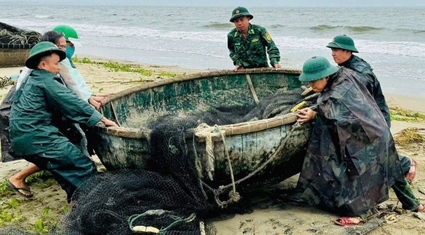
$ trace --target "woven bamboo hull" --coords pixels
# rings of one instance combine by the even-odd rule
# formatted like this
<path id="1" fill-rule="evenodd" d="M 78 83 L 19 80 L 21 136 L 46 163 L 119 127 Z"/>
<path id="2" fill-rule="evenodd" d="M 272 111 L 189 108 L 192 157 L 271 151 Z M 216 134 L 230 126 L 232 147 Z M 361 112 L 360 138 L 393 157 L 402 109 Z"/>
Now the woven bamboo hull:
<path id="1" fill-rule="evenodd" d="M 95 128 L 95 151 L 108 170 L 127 168 L 145 168 L 150 155 L 149 134 L 150 130 L 135 120 L 147 117 L 155 118 L 168 113 L 199 111 L 204 111 L 205 107 L 226 107 L 230 108 L 251 105 L 255 105 L 255 99 L 247 80 L 248 73 L 255 91 L 255 95 L 261 100 L 279 90 L 293 89 L 301 86 L 298 80 L 299 71 L 291 70 L 255 69 L 244 72 L 222 71 L 198 74 L 178 79 L 164 80 L 156 83 L 144 84 L 108 97 L 109 101 L 103 108 L 104 115 L 113 120 L 117 120 L 122 126 L 118 128 Z M 284 116 L 268 119 L 218 127 L 224 131 L 227 152 L 230 156 L 233 173 L 236 180 L 244 177 L 265 164 L 265 168 L 257 173 L 246 182 L 255 183 L 276 182 L 287 178 L 299 172 L 302 164 L 304 153 L 304 148 L 307 141 L 310 129 L 309 125 L 295 126 L 296 117 L 293 113 Z M 203 136 L 194 136 L 194 132 L 188 132 L 186 141 L 191 163 L 198 166 L 198 172 L 200 177 L 211 184 L 221 185 L 230 183 L 230 169 L 222 137 L 218 134 L 213 136 L 214 144 L 214 160 L 212 164 L 210 157 L 206 152 L 206 142 Z M 274 157 L 269 163 L 264 164 L 270 157 Z"/>

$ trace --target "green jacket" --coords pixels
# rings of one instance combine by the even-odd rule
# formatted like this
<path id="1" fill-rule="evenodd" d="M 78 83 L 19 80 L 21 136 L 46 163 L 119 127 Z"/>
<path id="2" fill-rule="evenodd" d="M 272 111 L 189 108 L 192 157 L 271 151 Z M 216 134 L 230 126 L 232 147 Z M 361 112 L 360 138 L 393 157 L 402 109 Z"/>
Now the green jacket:
<path id="1" fill-rule="evenodd" d="M 271 67 L 280 62 L 280 55 L 279 50 L 276 46 L 266 29 L 260 26 L 250 24 L 246 39 L 235 27 L 228 35 L 228 48 L 230 53 L 230 57 L 232 60 L 235 66 L 242 66 L 248 68 L 269 67 L 267 59 L 267 52 L 270 60 Z"/>
<path id="2" fill-rule="evenodd" d="M 98 123 L 101 119 L 102 115 L 86 102 L 78 98 L 75 93 L 64 85 L 59 77 L 44 70 L 37 69 L 33 71 L 26 81 L 16 92 L 12 99 L 13 103 L 10 116 L 10 136 L 14 153 L 19 156 L 39 154 L 49 150 L 50 146 L 68 141 L 52 123 L 52 117 L 54 112 L 59 112 L 65 117 L 75 122 L 83 123 L 90 127 Z"/>

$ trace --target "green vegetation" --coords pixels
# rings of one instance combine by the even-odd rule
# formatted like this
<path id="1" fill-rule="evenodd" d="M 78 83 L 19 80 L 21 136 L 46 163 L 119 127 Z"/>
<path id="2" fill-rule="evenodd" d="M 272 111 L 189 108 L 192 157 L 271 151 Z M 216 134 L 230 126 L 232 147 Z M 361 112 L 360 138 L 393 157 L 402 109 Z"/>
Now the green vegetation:
<path id="1" fill-rule="evenodd" d="M 408 122 L 413 122 L 418 123 L 425 122 L 425 115 L 417 112 L 412 111 L 404 110 L 400 108 L 394 108 L 390 109 L 390 114 L 391 120 L 403 121 Z"/>
<path id="2" fill-rule="evenodd" d="M 147 76 L 149 77 L 155 75 L 155 71 L 153 70 L 144 69 L 137 65 L 131 64 L 124 64 L 116 62 L 108 61 L 109 62 L 94 61 L 90 60 L 90 59 L 85 57 L 81 59 L 80 59 L 76 57 L 72 59 L 74 62 L 84 64 L 89 64 L 102 66 L 109 69 L 110 71 L 117 72 L 130 72 L 137 73 L 143 76 Z M 178 74 L 166 72 L 162 72 L 157 76 L 167 78 L 174 77 L 178 76 Z"/>
<path id="3" fill-rule="evenodd" d="M 176 77 L 177 75 L 177 74 L 166 72 L 161 72 L 160 76 L 163 77 Z"/>
<path id="4" fill-rule="evenodd" d="M 41 235 L 45 234 L 54 228 L 60 218 L 58 218 L 58 212 L 54 213 L 51 208 L 43 208 L 43 204 L 38 198 L 28 199 L 24 198 L 8 188 L 7 185 L 8 180 L 6 179 L 0 183 L 0 227 L 10 226 L 24 229 L 27 231 Z M 52 188 L 48 188 L 56 184 L 50 172 L 45 171 L 41 171 L 27 178 L 26 182 L 31 184 L 32 187 L 43 189 L 52 190 Z M 41 213 L 35 216 L 36 221 L 32 223 L 26 219 L 25 212 L 36 213 Z M 55 209 L 65 215 L 69 210 L 69 206 L 68 205 Z M 35 209 L 37 208 L 42 208 L 42 211 Z"/>
<path id="5" fill-rule="evenodd" d="M 27 183 L 31 183 L 35 182 L 40 179 L 44 178 L 48 179 L 48 178 L 53 175 L 49 172 L 47 171 L 41 171 L 37 172 L 27 177 L 25 181 Z"/>

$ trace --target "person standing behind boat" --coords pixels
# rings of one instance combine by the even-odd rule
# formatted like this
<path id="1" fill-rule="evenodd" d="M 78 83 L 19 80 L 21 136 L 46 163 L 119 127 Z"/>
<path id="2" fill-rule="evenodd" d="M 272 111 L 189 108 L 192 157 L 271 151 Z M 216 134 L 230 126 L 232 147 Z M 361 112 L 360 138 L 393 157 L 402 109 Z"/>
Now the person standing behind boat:
<path id="1" fill-rule="evenodd" d="M 81 46 L 78 35 L 75 29 L 67 25 L 58 25 L 52 30 L 64 35 L 66 41 L 66 45 L 65 50 L 67 59 L 64 60 L 60 63 L 63 65 L 61 71 L 61 76 L 66 80 L 67 86 L 76 92 L 76 93 L 81 99 L 86 100 L 91 104 L 97 109 L 100 109 L 100 106 L 106 104 L 106 98 L 103 96 L 94 96 L 93 93 L 80 73 L 75 69 L 76 67 L 73 62 L 72 58 L 75 53 L 75 46 Z"/>
<path id="2" fill-rule="evenodd" d="M 297 186 L 301 198 L 310 204 L 317 205 L 345 216 L 335 221 L 336 224 L 345 226 L 365 223 L 365 213 L 376 205 L 388 199 L 388 191 L 391 186 L 405 210 L 424 212 L 425 208 L 415 196 L 403 174 L 391 132 L 381 112 L 374 99 L 367 89 L 360 81 L 359 75 L 352 70 L 331 65 L 326 58 L 317 56 L 309 59 L 303 65 L 302 73 L 298 79 L 302 82 L 308 82 L 314 91 L 320 93 L 317 102 L 317 113 L 309 108 L 301 109 L 297 115 L 299 123 L 313 121 L 313 127 L 307 147 L 307 152 Z"/>
<path id="3" fill-rule="evenodd" d="M 254 24 L 250 24 L 250 20 L 254 17 L 248 12 L 247 8 L 239 6 L 232 11 L 232 15 L 230 19 L 230 22 L 234 23 L 235 27 L 227 36 L 228 46 L 231 58 L 235 67 L 235 71 L 248 68 L 270 67 L 269 66 L 267 55 L 268 54 L 271 66 L 275 68 L 281 68 L 279 63 L 280 59 L 280 53 L 269 33 L 265 28 Z"/>
<path id="4" fill-rule="evenodd" d="M 66 55 L 69 60 L 70 63 L 73 68 L 76 68 L 72 60 L 72 58 L 75 53 L 75 46 L 81 47 L 82 45 L 79 39 L 78 33 L 77 33 L 75 29 L 67 25 L 59 25 L 54 28 L 53 27 L 53 31 L 58 32 L 63 34 L 65 38 L 67 43 L 66 50 Z"/>
<path id="5" fill-rule="evenodd" d="M 58 74 L 61 68 L 59 62 L 66 58 L 66 53 L 50 42 L 40 42 L 33 47 L 25 64 L 28 68 L 33 69 L 30 76 L 23 82 L 13 97 L 10 118 L 10 137 L 14 154 L 34 163 L 38 168 L 50 171 L 61 186 L 66 191 L 68 202 L 72 201 L 71 197 L 76 188 L 97 173 L 94 163 L 86 156 L 61 133 L 57 127 L 52 124 L 54 110 L 60 111 L 63 116 L 72 121 L 85 124 L 90 127 L 102 122 L 107 126 L 117 126 L 116 123 L 104 117 L 90 105 L 76 96 L 74 92 L 65 86 Z M 16 191 L 20 190 L 15 185 L 7 185 Z"/>
<path id="6" fill-rule="evenodd" d="M 373 97 L 384 117 L 389 127 L 391 127 L 390 113 L 379 82 L 370 64 L 361 58 L 353 54 L 358 52 L 353 39 L 346 35 L 338 35 L 326 46 L 332 50 L 332 56 L 335 62 L 340 66 L 353 70 L 358 73 L 360 82 L 365 86 Z M 405 156 L 399 155 L 404 174 L 410 184 L 414 179 L 416 174 L 416 166 L 417 164 L 415 160 Z"/>

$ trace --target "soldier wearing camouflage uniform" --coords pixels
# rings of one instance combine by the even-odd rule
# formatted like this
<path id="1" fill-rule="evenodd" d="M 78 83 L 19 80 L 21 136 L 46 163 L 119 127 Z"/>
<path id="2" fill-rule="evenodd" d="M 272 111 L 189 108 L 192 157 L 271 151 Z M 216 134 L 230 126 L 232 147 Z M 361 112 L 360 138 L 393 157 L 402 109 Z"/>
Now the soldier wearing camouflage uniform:
<path id="1" fill-rule="evenodd" d="M 340 225 L 350 225 L 364 223 L 364 216 L 368 210 L 389 198 L 388 193 L 389 188 L 393 188 L 404 209 L 424 212 L 425 208 L 414 195 L 407 181 L 403 176 L 399 159 L 390 130 L 381 112 L 374 99 L 367 89 L 360 81 L 358 74 L 348 68 L 332 66 L 325 57 L 314 57 L 304 62 L 303 71 L 299 79 L 303 82 L 308 82 L 315 92 L 320 92 L 317 102 L 317 113 L 309 108 L 299 110 L 298 121 L 302 123 L 312 120 L 314 125 L 307 148 L 306 156 L 297 186 L 300 191 L 302 199 L 313 205 L 318 205 L 332 211 L 349 217 L 343 217 L 334 222 Z"/>
<path id="2" fill-rule="evenodd" d="M 365 86 L 373 97 L 384 117 L 389 127 L 391 127 L 390 113 L 379 82 L 370 64 L 361 58 L 352 53 L 358 53 L 356 46 L 355 48 L 354 40 L 348 36 L 344 35 L 338 35 L 326 46 L 332 49 L 332 55 L 336 63 L 340 66 L 351 69 L 358 73 L 360 82 Z M 415 177 L 416 173 L 416 166 L 417 164 L 415 160 L 404 156 L 399 156 L 402 166 L 404 175 L 405 175 L 407 180 L 411 183 Z"/>
<path id="3" fill-rule="evenodd" d="M 232 15 L 230 22 L 234 23 L 235 27 L 227 36 L 228 38 L 228 48 L 230 53 L 230 57 L 234 63 L 236 71 L 240 69 L 249 68 L 270 67 L 267 58 L 267 54 L 269 55 L 270 65 L 275 68 L 279 68 L 281 67 L 279 63 L 280 59 L 280 54 L 278 49 L 266 29 L 260 26 L 251 24 L 249 22 L 253 17 L 245 7 L 237 7 L 232 11 Z"/>

